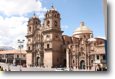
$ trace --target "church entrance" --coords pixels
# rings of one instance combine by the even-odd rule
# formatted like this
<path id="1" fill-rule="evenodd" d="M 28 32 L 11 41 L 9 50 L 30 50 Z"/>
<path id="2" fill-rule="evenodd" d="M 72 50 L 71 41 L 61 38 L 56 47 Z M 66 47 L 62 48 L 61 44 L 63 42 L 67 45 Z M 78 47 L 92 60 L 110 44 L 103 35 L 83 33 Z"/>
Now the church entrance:
<path id="1" fill-rule="evenodd" d="M 64 59 L 63 64 L 64 62 L 64 67 L 66 67 L 66 59 Z"/>
<path id="2" fill-rule="evenodd" d="M 37 66 L 40 66 L 40 57 L 37 57 Z"/>
<path id="3" fill-rule="evenodd" d="M 85 69 L 85 61 L 83 59 L 80 64 L 81 69 Z"/>

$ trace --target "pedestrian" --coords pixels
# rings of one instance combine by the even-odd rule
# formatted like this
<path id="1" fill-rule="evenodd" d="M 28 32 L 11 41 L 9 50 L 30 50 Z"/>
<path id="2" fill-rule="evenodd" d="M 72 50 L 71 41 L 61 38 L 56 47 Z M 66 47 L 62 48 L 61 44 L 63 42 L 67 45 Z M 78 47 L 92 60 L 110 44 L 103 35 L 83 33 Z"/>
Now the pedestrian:
<path id="1" fill-rule="evenodd" d="M 99 71 L 98 67 L 97 70 L 98 71 Z"/>
<path id="2" fill-rule="evenodd" d="M 7 71 L 7 69 L 4 70 Z"/>

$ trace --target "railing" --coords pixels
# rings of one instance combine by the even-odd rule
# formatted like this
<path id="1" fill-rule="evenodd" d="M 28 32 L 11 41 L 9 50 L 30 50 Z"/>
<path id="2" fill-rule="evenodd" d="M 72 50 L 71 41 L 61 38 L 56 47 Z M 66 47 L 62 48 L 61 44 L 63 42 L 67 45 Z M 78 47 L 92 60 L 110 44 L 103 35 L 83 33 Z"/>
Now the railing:
<path id="1" fill-rule="evenodd" d="M 102 63 L 106 63 L 106 60 L 105 59 L 101 59 L 100 62 Z"/>

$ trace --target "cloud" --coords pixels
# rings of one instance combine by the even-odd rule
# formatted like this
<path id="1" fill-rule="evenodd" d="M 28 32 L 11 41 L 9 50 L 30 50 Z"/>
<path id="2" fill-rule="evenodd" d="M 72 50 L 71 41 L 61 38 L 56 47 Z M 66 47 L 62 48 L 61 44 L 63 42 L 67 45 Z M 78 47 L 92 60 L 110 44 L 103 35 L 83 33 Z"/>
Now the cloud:
<path id="1" fill-rule="evenodd" d="M 66 28 L 67 30 L 68 26 L 64 25 L 66 26 L 61 26 L 62 28 Z"/>
<path id="2" fill-rule="evenodd" d="M 34 11 L 40 12 L 41 11 L 47 11 L 46 7 L 42 8 L 42 2 L 41 4 L 40 0 L 36 1 L 37 0 L 0 0 L 0 12 L 1 12 L 8 16 L 15 15 L 21 15 Z"/>
<path id="3" fill-rule="evenodd" d="M 18 45 L 19 45 L 17 41 L 19 39 L 25 39 L 26 41 L 25 35 L 27 34 L 27 21 L 30 19 L 20 16 L 22 17 L 17 17 L 5 18 L 4 20 L 2 16 L 0 16 L 0 37 L 1 41 L 0 39 L 0 45 L 4 45 L 13 47 L 17 49 Z M 24 47 L 25 45 L 25 50 L 26 48 L 26 42 L 25 40 Z"/>
<path id="4" fill-rule="evenodd" d="M 38 17 L 40 18 L 44 18 L 44 13 L 35 13 L 40 16 Z"/>

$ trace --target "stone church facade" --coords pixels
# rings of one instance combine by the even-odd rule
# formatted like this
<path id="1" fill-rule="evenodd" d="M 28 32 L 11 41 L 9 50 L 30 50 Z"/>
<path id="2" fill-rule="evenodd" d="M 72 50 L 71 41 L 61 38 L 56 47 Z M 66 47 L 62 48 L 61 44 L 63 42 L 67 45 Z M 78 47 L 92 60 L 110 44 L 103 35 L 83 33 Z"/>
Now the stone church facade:
<path id="1" fill-rule="evenodd" d="M 55 10 L 52 5 L 51 9 L 46 12 L 43 24 L 41 26 L 41 21 L 35 15 L 35 14 L 29 19 L 27 27 L 27 36 L 26 34 L 27 42 L 27 57 L 26 62 L 27 66 L 34 64 L 34 65 L 36 64 L 40 66 L 51 67 L 60 67 L 60 65 L 63 67 L 72 67 L 76 69 L 91 69 L 91 68 L 93 65 L 93 57 L 89 55 L 91 54 L 89 53 L 96 51 L 96 46 L 102 43 L 104 43 L 104 40 L 100 38 L 94 38 L 98 41 L 94 42 L 88 41 L 88 39 L 93 38 L 93 31 L 91 31 L 88 27 L 84 26 L 84 22 L 81 22 L 79 27 L 73 32 L 73 36 L 72 37 L 64 35 L 62 35 L 63 31 L 62 32 L 60 26 L 61 28 L 60 21 L 61 23 L 60 13 L 56 10 Z"/>

